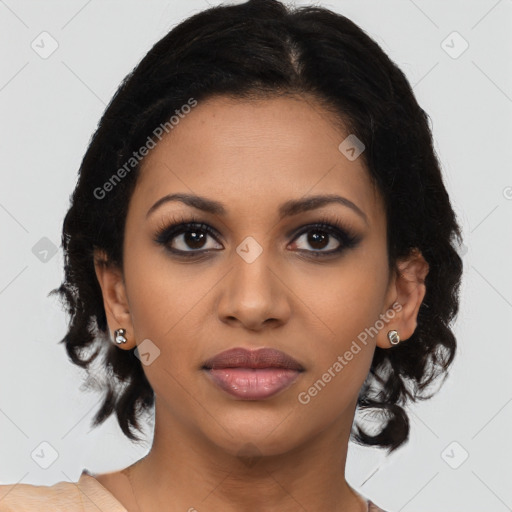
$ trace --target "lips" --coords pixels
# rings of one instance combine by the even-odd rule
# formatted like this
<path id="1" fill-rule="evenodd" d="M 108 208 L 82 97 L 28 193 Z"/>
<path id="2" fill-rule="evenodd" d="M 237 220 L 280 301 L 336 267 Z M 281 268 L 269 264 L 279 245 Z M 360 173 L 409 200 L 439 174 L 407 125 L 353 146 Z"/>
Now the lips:
<path id="1" fill-rule="evenodd" d="M 263 348 L 255 350 L 250 350 L 243 348 L 234 348 L 229 350 L 222 352 L 204 362 L 203 368 L 208 369 L 237 368 L 250 368 L 254 369 L 273 368 L 279 368 L 300 371 L 304 371 L 304 368 L 297 361 L 287 354 L 279 350 L 268 348 Z"/>
<path id="2" fill-rule="evenodd" d="M 202 368 L 207 374 L 211 381 L 219 388 L 230 395 L 245 400 L 260 400 L 269 398 L 289 387 L 300 375 L 305 370 L 295 359 L 281 351 L 274 349 L 264 348 L 252 351 L 242 348 L 235 348 L 221 353 L 206 361 Z"/>

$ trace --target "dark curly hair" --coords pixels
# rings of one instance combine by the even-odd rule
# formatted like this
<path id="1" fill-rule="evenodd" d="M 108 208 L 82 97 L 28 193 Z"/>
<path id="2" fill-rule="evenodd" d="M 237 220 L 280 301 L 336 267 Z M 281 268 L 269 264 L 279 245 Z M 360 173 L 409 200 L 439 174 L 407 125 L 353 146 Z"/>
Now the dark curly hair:
<path id="1" fill-rule="evenodd" d="M 391 452 L 409 438 L 409 420 L 403 406 L 409 401 L 428 398 L 428 386 L 447 371 L 455 355 L 456 341 L 449 324 L 458 312 L 462 261 L 455 246 L 463 241 L 444 183 L 434 148 L 428 115 L 420 107 L 404 74 L 369 36 L 348 18 L 321 7 L 288 8 L 277 0 L 251 0 L 243 4 L 213 7 L 191 16 L 158 41 L 121 84 L 102 117 L 81 163 L 77 185 L 70 199 L 70 206 L 63 223 L 62 244 L 65 260 L 64 281 L 49 294 L 58 293 L 70 316 L 68 332 L 62 340 L 71 361 L 88 371 L 88 386 L 104 393 L 103 402 L 92 422 L 96 427 L 115 412 L 123 433 L 134 442 L 142 440 L 131 429 L 141 431 L 139 414 L 152 411 L 155 395 L 133 350 L 119 350 L 110 340 L 101 290 L 95 274 L 93 250 L 98 247 L 107 256 L 103 263 L 123 269 L 123 235 L 128 205 L 140 169 L 140 162 L 101 200 L 96 192 L 147 140 L 149 135 L 192 97 L 197 101 L 218 95 L 249 99 L 291 94 L 313 99 L 329 109 L 367 147 L 362 155 L 372 181 L 382 195 L 386 204 L 389 266 L 394 269 L 398 258 L 405 257 L 417 247 L 429 265 L 424 300 L 419 309 L 416 330 L 408 341 L 388 349 L 376 348 L 369 373 L 358 397 L 358 411 L 377 417 L 379 430 L 371 435 L 362 422 L 354 421 L 352 439 L 361 444 L 387 448 Z M 105 355 L 99 374 L 107 377 L 100 383 L 91 377 L 91 364 L 103 349 Z M 87 348 L 96 350 L 86 358 Z"/>

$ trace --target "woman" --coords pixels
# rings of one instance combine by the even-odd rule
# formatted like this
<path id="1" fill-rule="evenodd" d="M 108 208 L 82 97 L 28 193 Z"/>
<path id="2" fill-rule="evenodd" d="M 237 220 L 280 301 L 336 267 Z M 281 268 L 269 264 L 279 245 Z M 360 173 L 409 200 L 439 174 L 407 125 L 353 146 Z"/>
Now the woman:
<path id="1" fill-rule="evenodd" d="M 102 118 L 81 165 L 79 177 L 64 224 L 65 279 L 58 290 L 70 314 L 69 331 L 62 340 L 72 361 L 86 369 L 99 354 L 104 355 L 104 402 L 94 419 L 97 426 L 115 412 L 123 433 L 136 442 L 142 414 L 155 409 L 155 429 L 152 449 L 143 459 L 123 470 L 96 476 L 84 469 L 78 484 L 62 482 L 50 487 L 23 485 L 0 487 L 0 510 L 37 510 L 41 503 L 68 510 L 175 511 L 383 511 L 375 503 L 353 490 L 344 479 L 348 441 L 394 450 L 408 441 L 409 421 L 402 405 L 423 396 L 429 384 L 446 373 L 455 355 L 455 339 L 449 325 L 457 313 L 462 264 L 454 245 L 461 237 L 433 147 L 427 116 L 417 103 L 405 77 L 372 39 L 347 18 L 318 7 L 290 9 L 275 0 L 252 0 L 241 5 L 212 8 L 188 18 L 157 43 L 121 85 Z M 356 408 L 364 417 L 355 422 Z"/>

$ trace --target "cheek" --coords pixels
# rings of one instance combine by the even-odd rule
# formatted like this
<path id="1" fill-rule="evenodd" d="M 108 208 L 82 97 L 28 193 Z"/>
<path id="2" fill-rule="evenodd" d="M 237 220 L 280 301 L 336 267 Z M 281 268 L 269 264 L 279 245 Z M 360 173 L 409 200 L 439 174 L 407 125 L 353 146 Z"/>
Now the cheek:
<path id="1" fill-rule="evenodd" d="M 204 294 L 204 288 L 208 286 L 207 279 L 194 279 L 194 265 L 175 265 L 165 253 L 165 249 L 156 245 L 150 246 L 150 242 L 140 241 L 132 244 L 133 248 L 125 256 L 125 280 L 132 322 L 138 339 L 150 338 L 156 341 L 172 338 L 172 333 L 183 325 L 183 321 L 187 315 L 201 299 Z"/>
<path id="2" fill-rule="evenodd" d="M 188 382 L 196 374 L 202 355 L 198 340 L 205 339 L 205 316 L 212 315 L 208 299 L 219 280 L 218 271 L 200 271 L 197 264 L 177 264 L 172 262 L 160 248 L 146 248 L 140 244 L 125 257 L 126 288 L 130 303 L 130 312 L 133 326 L 138 344 L 147 339 L 154 343 L 158 357 L 144 367 L 145 374 L 155 392 L 164 396 L 173 396 L 179 401 L 184 392 L 179 383 Z"/>
<path id="3" fill-rule="evenodd" d="M 307 292 L 305 303 L 313 305 L 312 309 L 317 312 L 325 327 L 324 332 L 340 340 L 349 341 L 367 328 L 375 324 L 381 314 L 388 283 L 387 262 L 385 258 L 379 259 L 366 250 L 366 253 L 355 253 L 336 268 L 329 272 L 318 270 L 314 273 L 309 273 L 302 286 Z"/>
<path id="4" fill-rule="evenodd" d="M 315 320 L 316 332 L 312 337 L 313 341 L 310 346 L 312 368 L 307 380 L 307 390 L 303 387 L 300 391 L 305 391 L 304 401 L 313 400 L 319 403 L 326 402 L 335 403 L 338 412 L 355 399 L 362 384 L 367 376 L 375 348 L 376 332 L 384 327 L 380 319 L 383 301 L 387 285 L 387 262 L 386 258 L 364 257 L 359 256 L 337 270 L 321 277 L 320 273 L 308 277 L 307 298 L 304 302 L 314 305 L 313 309 L 321 323 Z"/>
<path id="5" fill-rule="evenodd" d="M 149 362 L 144 362 L 144 355 L 141 359 L 146 377 L 157 396 L 173 397 L 173 404 L 177 409 L 187 407 L 189 396 L 183 390 L 182 384 L 190 378 L 190 372 L 197 359 L 195 340 L 198 336 L 192 330 L 192 326 L 201 325 L 196 316 L 196 311 L 208 285 L 208 280 L 194 279 L 192 266 L 184 266 L 182 271 L 168 261 L 158 250 L 143 250 L 139 247 L 130 252 L 125 259 L 126 288 L 130 303 L 130 314 L 140 354 L 149 353 Z M 144 340 L 151 340 L 150 345 Z"/>

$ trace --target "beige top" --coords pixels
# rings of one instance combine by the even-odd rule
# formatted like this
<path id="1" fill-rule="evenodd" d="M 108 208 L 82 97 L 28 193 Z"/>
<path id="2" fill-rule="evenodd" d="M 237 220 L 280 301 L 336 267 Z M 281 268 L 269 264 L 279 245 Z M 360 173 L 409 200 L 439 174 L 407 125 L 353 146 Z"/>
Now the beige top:
<path id="1" fill-rule="evenodd" d="M 42 510 L 56 512 L 98 512 L 99 510 L 107 512 L 127 512 L 126 508 L 85 469 L 77 482 L 59 482 L 51 486 L 44 486 L 28 484 L 22 484 L 0 485 L 0 512 L 33 512 Z"/>
<path id="2" fill-rule="evenodd" d="M 100 511 L 111 512 L 129 512 L 94 476 L 94 475 L 84 468 L 78 482 L 59 482 L 51 486 L 44 486 L 28 484 L 18 484 L 0 485 L 0 512 L 35 512 L 43 510 L 54 512 L 96 512 Z M 386 512 L 368 500 L 368 512 Z"/>

